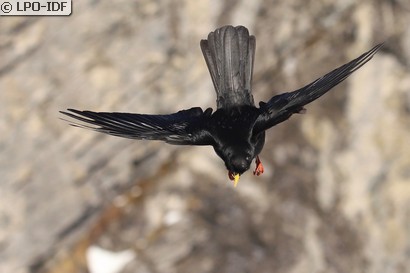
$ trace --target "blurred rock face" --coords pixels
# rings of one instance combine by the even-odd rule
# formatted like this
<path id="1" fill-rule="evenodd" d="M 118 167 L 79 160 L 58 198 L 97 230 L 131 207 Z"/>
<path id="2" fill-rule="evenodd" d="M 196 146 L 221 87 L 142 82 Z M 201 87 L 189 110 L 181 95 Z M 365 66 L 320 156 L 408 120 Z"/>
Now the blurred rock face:
<path id="1" fill-rule="evenodd" d="M 0 197 L 0 272 L 80 272 L 87 267 L 86 251 L 91 244 L 113 251 L 133 250 L 136 257 L 120 272 L 405 272 L 409 270 L 410 226 L 410 59 L 409 4 L 405 1 L 382 1 L 357 3 L 353 1 L 293 1 L 272 1 L 154 1 L 76 2 L 72 17 L 3 17 L 0 26 L 0 135 Z M 177 147 L 155 142 L 138 142 L 106 136 L 70 127 L 59 119 L 58 111 L 69 107 L 94 110 L 151 113 L 168 113 L 193 106 L 215 107 L 215 94 L 199 48 L 199 41 L 215 28 L 225 24 L 246 25 L 257 38 L 254 84 L 255 101 L 268 99 L 275 94 L 296 89 L 357 56 L 379 42 L 386 41 L 385 49 L 343 84 L 307 107 L 307 114 L 295 116 L 270 131 L 262 156 L 267 173 L 257 179 L 249 173 L 242 178 L 237 189 L 233 189 L 223 164 L 209 147 Z"/>

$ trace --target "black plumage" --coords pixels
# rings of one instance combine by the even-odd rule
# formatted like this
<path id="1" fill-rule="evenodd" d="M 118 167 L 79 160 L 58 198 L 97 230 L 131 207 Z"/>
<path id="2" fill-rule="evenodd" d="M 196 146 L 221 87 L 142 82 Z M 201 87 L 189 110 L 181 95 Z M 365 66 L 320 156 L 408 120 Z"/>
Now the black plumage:
<path id="1" fill-rule="evenodd" d="M 304 112 L 305 105 L 315 100 L 337 85 L 370 60 L 381 47 L 381 43 L 362 55 L 295 91 L 274 96 L 267 102 L 259 102 L 259 108 L 255 107 L 252 92 L 252 79 L 255 50 L 255 37 L 249 34 L 245 27 L 224 26 L 210 33 L 207 40 L 202 40 L 200 45 L 213 82 L 217 97 L 217 108 L 215 112 L 210 108 L 204 111 L 200 108 L 196 107 L 167 115 L 156 115 L 81 111 L 73 109 L 60 112 L 76 120 L 71 122 L 72 125 L 116 136 L 135 139 L 161 140 L 171 144 L 182 145 L 212 145 L 215 151 L 223 160 L 228 170 L 229 177 L 237 183 L 240 175 L 249 169 L 252 160 L 256 159 L 256 168 L 253 174 L 260 175 L 263 171 L 263 167 L 258 157 L 263 147 L 265 139 L 265 131 L 275 125 L 288 119 L 292 114 Z"/>

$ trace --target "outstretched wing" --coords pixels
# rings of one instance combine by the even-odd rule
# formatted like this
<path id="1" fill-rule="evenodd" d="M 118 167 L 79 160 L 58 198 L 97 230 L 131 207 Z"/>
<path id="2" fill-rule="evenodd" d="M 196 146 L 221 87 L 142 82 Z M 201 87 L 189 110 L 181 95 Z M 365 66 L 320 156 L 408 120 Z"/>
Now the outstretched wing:
<path id="1" fill-rule="evenodd" d="M 195 107 L 190 109 L 167 115 L 153 115 L 125 113 L 118 113 L 83 111 L 72 109 L 59 112 L 71 118 L 76 119 L 73 121 L 69 121 L 71 125 L 121 137 L 134 139 L 159 140 L 172 144 L 181 145 L 209 145 L 213 142 L 206 128 L 206 122 L 213 110 L 209 107 L 205 112 L 199 107 Z"/>
<path id="2" fill-rule="evenodd" d="M 254 133 L 260 132 L 288 119 L 292 114 L 300 112 L 304 110 L 303 106 L 315 100 L 327 92 L 336 85 L 340 83 L 370 60 L 376 54 L 383 44 L 379 44 L 357 58 L 317 79 L 313 82 L 295 91 L 281 94 L 273 97 L 266 103 L 260 102 L 260 107 L 261 113 L 256 122 L 254 128 Z"/>

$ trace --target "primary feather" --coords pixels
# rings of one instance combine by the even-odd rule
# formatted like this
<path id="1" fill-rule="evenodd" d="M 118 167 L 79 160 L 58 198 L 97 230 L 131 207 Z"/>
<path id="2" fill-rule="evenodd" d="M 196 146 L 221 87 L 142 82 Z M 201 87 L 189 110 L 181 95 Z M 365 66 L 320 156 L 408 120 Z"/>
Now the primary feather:
<path id="1" fill-rule="evenodd" d="M 211 115 L 212 109 L 208 109 L 204 112 L 200 107 L 196 107 L 186 110 L 182 110 L 176 113 L 167 115 L 155 115 L 122 113 L 97 112 L 89 111 L 81 111 L 73 109 L 68 109 L 67 112 L 61 111 L 60 112 L 70 117 L 82 122 L 83 123 L 71 122 L 73 126 L 85 128 L 116 136 L 134 139 L 161 140 L 171 144 L 188 145 L 211 145 L 211 140 L 205 131 L 201 128 L 206 119 Z"/>
<path id="2" fill-rule="evenodd" d="M 262 102 L 260 103 L 261 113 L 256 122 L 254 129 L 256 133 L 270 128 L 281 122 L 287 120 L 292 114 L 297 113 L 303 110 L 303 106 L 315 100 L 343 81 L 354 72 L 370 60 L 384 44 L 379 44 L 374 47 L 357 58 L 339 67 L 319 78 L 307 85 L 293 92 L 283 93 L 273 97 L 266 103 Z"/>

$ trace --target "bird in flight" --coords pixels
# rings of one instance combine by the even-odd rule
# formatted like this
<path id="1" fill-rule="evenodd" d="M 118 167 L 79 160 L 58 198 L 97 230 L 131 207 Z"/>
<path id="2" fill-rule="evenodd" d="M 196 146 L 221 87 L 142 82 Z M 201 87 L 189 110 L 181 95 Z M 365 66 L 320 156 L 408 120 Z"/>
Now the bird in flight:
<path id="1" fill-rule="evenodd" d="M 237 185 L 240 176 L 250 168 L 251 163 L 255 158 L 256 166 L 254 174 L 258 176 L 264 172 L 264 168 L 258 156 L 264 146 L 266 130 L 286 120 L 296 113 L 304 113 L 304 106 L 323 95 L 369 61 L 379 50 L 383 44 L 377 45 L 353 60 L 339 67 L 299 89 L 292 92 L 284 93 L 274 96 L 266 102 L 259 102 L 259 107 L 255 106 L 252 94 L 252 79 L 255 51 L 255 37 L 249 34 L 248 29 L 242 26 L 223 26 L 210 33 L 207 39 L 201 40 L 200 44 L 216 93 L 217 110 L 208 107 L 205 111 L 199 107 L 195 107 L 170 114 L 159 115 L 113 112 L 98 112 L 69 109 L 60 112 L 73 119 L 71 125 L 121 137 L 142 140 L 159 140 L 176 145 L 209 145 L 213 147 L 217 155 L 223 160 L 228 171 L 228 177 Z"/>

